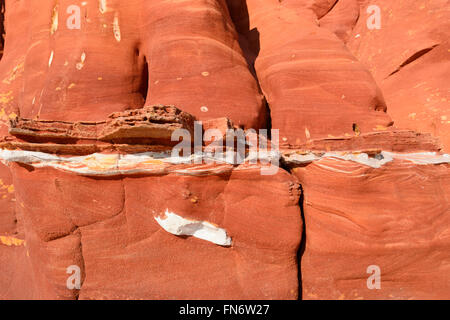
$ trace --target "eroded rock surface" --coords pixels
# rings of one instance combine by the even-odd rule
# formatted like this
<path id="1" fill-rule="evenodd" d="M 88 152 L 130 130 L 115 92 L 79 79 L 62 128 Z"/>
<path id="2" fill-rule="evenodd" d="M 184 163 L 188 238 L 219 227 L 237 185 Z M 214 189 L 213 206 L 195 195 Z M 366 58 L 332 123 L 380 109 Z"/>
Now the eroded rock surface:
<path id="1" fill-rule="evenodd" d="M 319 158 L 306 164 L 302 167 L 293 165 L 293 172 L 299 179 L 304 189 L 304 209 L 306 228 L 305 247 L 301 262 L 303 299 L 446 299 L 450 297 L 449 266 L 446 262 L 450 259 L 449 214 L 448 196 L 450 192 L 449 175 L 450 157 L 438 157 L 433 154 L 421 154 L 388 158 L 389 153 L 379 158 L 368 159 L 332 156 Z M 370 266 L 378 266 L 381 271 L 381 289 L 371 290 L 367 285 L 367 280 L 372 273 L 367 271 Z"/>
<path id="2" fill-rule="evenodd" d="M 449 55 L 449 38 L 448 34 L 450 15 L 448 8 L 448 1 L 442 0 L 419 1 L 421 0 L 403 1 L 375 0 L 377 1 L 366 1 L 361 12 L 363 17 L 367 16 L 364 10 L 370 5 L 377 5 L 381 10 L 381 28 L 377 30 L 367 30 L 366 19 L 360 19 L 353 30 L 348 42 L 348 46 L 355 55 L 370 71 L 381 88 L 389 108 L 389 112 L 397 126 L 422 132 L 428 132 L 441 139 L 447 153 L 449 152 L 450 138 L 450 125 L 449 88 L 448 75 L 450 70 Z"/>
<path id="3" fill-rule="evenodd" d="M 448 76 L 448 1 L 328 0 L 195 0 L 169 1 L 155 0 L 21 1 L 1 0 L 0 33 L 5 34 L 0 69 L 0 299 L 450 299 L 450 183 Z M 208 152 L 218 144 L 220 151 L 235 151 L 234 147 L 220 145 L 236 129 L 275 129 L 264 136 L 254 131 L 250 136 L 266 142 L 271 151 L 255 162 L 251 142 L 244 143 L 244 162 L 216 161 Z M 173 157 L 173 133 L 182 129 L 190 134 L 189 146 L 196 136 L 194 120 L 204 123 L 200 135 L 214 129 L 218 136 L 205 138 L 191 158 Z M 68 281 L 73 270 L 79 270 L 79 287 Z"/>

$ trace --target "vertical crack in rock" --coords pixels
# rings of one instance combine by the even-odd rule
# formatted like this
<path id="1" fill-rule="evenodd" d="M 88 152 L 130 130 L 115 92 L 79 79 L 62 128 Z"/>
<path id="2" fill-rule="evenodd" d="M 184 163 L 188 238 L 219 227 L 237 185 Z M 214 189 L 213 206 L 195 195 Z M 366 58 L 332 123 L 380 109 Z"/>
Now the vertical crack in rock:
<path id="1" fill-rule="evenodd" d="M 74 233 L 78 235 L 79 247 L 78 246 L 79 261 L 80 265 L 78 266 L 80 269 L 81 276 L 80 283 L 80 288 L 75 291 L 74 296 L 74 300 L 79 300 L 81 292 L 86 276 L 85 260 L 83 254 L 82 235 L 81 230 L 78 226 Z"/>
<path id="2" fill-rule="evenodd" d="M 257 28 L 250 29 L 250 19 L 246 1 L 236 2 L 228 0 L 227 3 L 228 12 L 230 16 L 231 22 L 237 35 L 239 46 L 247 63 L 249 70 L 255 80 L 258 90 L 262 96 L 265 112 L 264 117 L 264 122 L 268 130 L 269 140 L 271 137 L 272 122 L 271 109 L 269 103 L 264 92 L 261 87 L 255 67 L 255 63 L 260 51 L 260 34 Z"/>
<path id="3" fill-rule="evenodd" d="M 140 81 L 139 92 L 142 96 L 143 100 L 143 104 L 142 107 L 146 105 L 148 95 L 149 83 L 149 67 L 147 58 L 144 54 L 141 58 L 141 53 L 138 49 L 137 53 L 138 59 L 138 63 L 139 67 L 142 63 L 142 67 L 140 67 L 141 73 L 141 77 Z"/>
<path id="4" fill-rule="evenodd" d="M 218 227 L 206 221 L 198 221 L 186 219 L 166 209 L 164 216 L 154 218 L 163 229 L 172 234 L 179 236 L 192 236 L 196 238 L 211 242 L 218 245 L 227 247 L 231 246 L 232 242 L 231 238 L 227 234 L 226 230 Z"/>
<path id="5" fill-rule="evenodd" d="M 297 259 L 297 268 L 298 290 L 298 300 L 302 300 L 303 289 L 302 283 L 301 260 L 306 247 L 306 224 L 304 212 L 304 191 L 303 187 L 293 173 L 290 164 L 286 161 L 284 157 L 281 157 L 280 165 L 280 169 L 284 170 L 289 173 L 291 177 L 297 181 L 299 187 L 300 195 L 298 205 L 300 207 L 302 226 L 301 237 L 296 259 Z"/>
<path id="6" fill-rule="evenodd" d="M 80 289 L 78 289 L 78 291 L 75 296 L 75 300 L 79 300 L 81 293 L 82 288 L 86 278 L 86 271 L 84 258 L 83 254 L 82 235 L 80 231 L 80 245 L 79 247 L 80 259 L 82 263 L 82 266 L 80 266 L 81 272 L 81 278 Z"/>
<path id="7" fill-rule="evenodd" d="M 271 109 L 269 104 L 265 96 L 264 95 L 263 101 L 266 111 L 266 121 L 267 135 L 269 140 L 273 139 L 272 138 L 272 122 Z"/>
<path id="8" fill-rule="evenodd" d="M 301 270 L 301 262 L 306 246 L 306 222 L 304 212 L 304 190 L 302 186 L 303 185 L 300 185 L 300 189 L 301 193 L 299 201 L 299 205 L 301 212 L 301 216 L 303 224 L 302 225 L 302 235 L 299 248 L 297 255 L 298 277 L 298 299 L 301 300 L 303 299 L 302 273 Z"/>

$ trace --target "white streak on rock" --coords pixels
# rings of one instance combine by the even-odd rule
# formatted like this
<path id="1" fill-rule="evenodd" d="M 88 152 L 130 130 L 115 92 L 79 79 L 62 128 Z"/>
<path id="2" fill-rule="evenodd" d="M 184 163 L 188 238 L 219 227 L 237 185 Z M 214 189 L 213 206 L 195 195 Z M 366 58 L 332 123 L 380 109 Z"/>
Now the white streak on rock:
<path id="1" fill-rule="evenodd" d="M 261 167 L 261 164 L 252 163 L 253 157 L 247 157 L 243 165 L 237 166 L 225 161 L 208 164 L 195 164 L 194 160 L 215 160 L 206 154 L 192 155 L 188 157 L 171 157 L 170 152 L 150 152 L 134 154 L 110 154 L 96 153 L 83 156 L 59 156 L 42 152 L 19 150 L 0 149 L 0 161 L 4 163 L 15 162 L 27 164 L 37 168 L 50 167 L 60 170 L 88 176 L 115 176 L 125 174 L 135 174 L 140 173 L 154 175 L 173 173 L 182 175 L 199 176 L 220 174 L 232 170 L 252 170 Z M 425 153 L 401 153 L 382 152 L 374 158 L 364 153 L 329 152 L 321 154 L 310 153 L 301 155 L 297 154 L 284 155 L 283 159 L 288 165 L 297 164 L 306 164 L 326 158 L 335 158 L 348 161 L 352 161 L 375 168 L 379 168 L 385 164 L 396 159 L 411 162 L 418 165 L 429 165 L 445 163 L 450 163 L 450 154 L 437 154 L 433 152 Z M 280 156 L 277 152 L 266 154 L 267 158 Z"/>
<path id="2" fill-rule="evenodd" d="M 398 153 L 382 152 L 383 156 L 390 156 L 396 159 L 409 161 L 415 164 L 420 165 L 438 164 L 445 163 L 450 163 L 450 154 L 441 154 L 439 155 L 434 152 L 412 153 L 406 153 L 404 154 Z"/>
<path id="3" fill-rule="evenodd" d="M 113 25 L 113 31 L 115 39 L 119 42 L 121 41 L 121 34 L 119 22 L 119 17 L 117 13 L 116 13 L 114 18 Z"/>
<path id="4" fill-rule="evenodd" d="M 326 158 L 334 158 L 359 163 L 374 168 L 379 168 L 388 163 L 394 160 L 399 160 L 408 161 L 418 165 L 425 165 L 446 163 L 450 163 L 450 155 L 446 154 L 438 154 L 434 152 L 412 153 L 397 153 L 382 151 L 375 157 L 371 157 L 366 153 L 338 152 L 329 152 L 321 154 L 311 152 L 306 154 L 295 154 L 283 155 L 283 160 L 289 164 L 306 164 Z"/>
<path id="5" fill-rule="evenodd" d="M 49 58 L 48 66 L 50 67 L 53 61 L 54 54 L 54 50 L 53 52 L 52 50 Z"/>
<path id="6" fill-rule="evenodd" d="M 107 10 L 107 4 L 106 0 L 99 0 L 99 9 L 100 13 L 104 14 Z"/>
<path id="7" fill-rule="evenodd" d="M 284 160 L 289 164 L 305 164 L 313 162 L 319 160 L 327 158 L 334 158 L 343 160 L 356 162 L 374 168 L 379 168 L 383 165 L 389 162 L 393 161 L 393 157 L 389 154 L 384 155 L 382 152 L 378 158 L 369 157 L 369 155 L 365 153 L 331 152 L 326 153 L 322 154 L 307 153 L 309 154 L 293 154 L 284 156 Z"/>
<path id="8" fill-rule="evenodd" d="M 155 217 L 155 219 L 163 229 L 172 234 L 179 236 L 192 236 L 222 246 L 231 246 L 232 242 L 230 237 L 227 235 L 227 231 L 208 222 L 189 220 L 182 217 L 166 209 L 165 213 L 163 217 Z"/>

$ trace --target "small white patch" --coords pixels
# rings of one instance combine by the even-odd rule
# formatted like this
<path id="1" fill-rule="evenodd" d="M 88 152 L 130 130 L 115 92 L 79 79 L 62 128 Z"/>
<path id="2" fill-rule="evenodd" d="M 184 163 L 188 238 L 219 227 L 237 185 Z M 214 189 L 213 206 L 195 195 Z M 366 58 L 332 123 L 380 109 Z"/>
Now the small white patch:
<path id="1" fill-rule="evenodd" d="M 310 132 L 305 126 L 305 135 L 308 140 L 310 140 L 311 136 Z"/>
<path id="2" fill-rule="evenodd" d="M 178 236 L 192 236 L 222 246 L 231 246 L 232 241 L 225 230 L 205 221 L 195 221 L 186 219 L 166 209 L 163 217 L 155 217 L 155 219 L 162 228 L 168 232 Z"/>
<path id="3" fill-rule="evenodd" d="M 53 10 L 52 16 L 51 19 L 51 23 L 50 32 L 52 36 L 58 29 L 58 14 L 59 16 L 58 9 L 58 5 L 56 5 Z"/>
<path id="4" fill-rule="evenodd" d="M 218 174 L 231 171 L 234 166 L 225 162 L 219 165 L 213 166 L 206 165 L 197 166 L 192 164 L 196 162 L 196 159 L 215 160 L 207 155 L 192 155 L 188 157 L 173 157 L 170 153 L 162 152 L 150 152 L 135 154 L 119 155 L 121 154 L 104 154 L 96 153 L 84 156 L 68 157 L 61 157 L 46 153 L 33 151 L 0 149 L 0 161 L 6 164 L 10 162 L 15 162 L 28 164 L 36 168 L 51 167 L 60 170 L 88 176 L 113 176 L 125 174 L 145 173 L 150 175 L 155 174 L 172 173 L 182 175 L 201 175 Z M 189 165 L 186 167 L 172 166 L 175 164 L 184 164 Z"/>
<path id="5" fill-rule="evenodd" d="M 203 106 L 200 108 L 201 112 L 208 112 L 208 110 L 209 110 L 207 106 Z"/>

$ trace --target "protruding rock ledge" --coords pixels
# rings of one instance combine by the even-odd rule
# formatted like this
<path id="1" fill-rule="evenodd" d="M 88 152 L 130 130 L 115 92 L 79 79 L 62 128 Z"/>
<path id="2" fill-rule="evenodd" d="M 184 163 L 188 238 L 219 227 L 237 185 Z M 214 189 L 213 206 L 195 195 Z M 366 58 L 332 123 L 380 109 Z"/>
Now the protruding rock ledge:
<path id="1" fill-rule="evenodd" d="M 0 142 L 0 150 L 20 150 L 34 152 L 39 152 L 53 154 L 75 156 L 83 156 L 98 153 L 109 153 L 132 154 L 151 152 L 167 152 L 172 149 L 170 146 L 154 145 L 148 145 L 138 144 L 134 145 L 126 144 L 91 143 L 85 144 L 69 144 L 47 143 L 35 143 L 16 141 L 7 141 L 5 142 Z"/>
<path id="2" fill-rule="evenodd" d="M 349 151 L 366 152 L 372 150 L 388 150 L 394 152 L 420 152 L 424 151 L 435 152 L 439 152 L 442 148 L 438 138 L 433 137 L 431 134 L 426 134 L 408 130 L 392 130 L 388 131 L 372 132 L 359 135 L 344 137 L 332 137 L 325 139 L 310 140 L 306 144 L 296 145 L 281 144 L 281 148 L 285 150 L 300 150 L 305 152 L 314 151 Z"/>
<path id="3" fill-rule="evenodd" d="M 143 107 L 145 108 L 113 113 L 104 121 L 98 122 L 75 122 L 44 120 L 37 120 L 18 118 L 11 121 L 10 134 L 19 138 L 25 141 L 34 142 L 47 142 L 66 143 L 69 141 L 101 141 L 117 143 L 134 143 L 172 145 L 171 136 L 174 131 L 178 129 L 185 129 L 193 133 L 193 125 L 195 118 L 191 115 L 173 106 L 154 105 Z"/>

